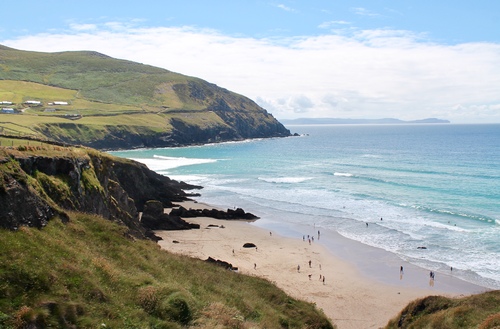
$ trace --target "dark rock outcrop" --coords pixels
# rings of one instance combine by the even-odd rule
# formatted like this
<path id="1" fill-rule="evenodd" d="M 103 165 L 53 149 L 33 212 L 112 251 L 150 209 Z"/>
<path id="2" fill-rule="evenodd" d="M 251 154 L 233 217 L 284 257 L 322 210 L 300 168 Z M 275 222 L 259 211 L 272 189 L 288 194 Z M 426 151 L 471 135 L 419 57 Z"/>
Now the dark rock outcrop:
<path id="1" fill-rule="evenodd" d="M 197 224 L 191 224 L 185 221 L 178 216 L 172 216 L 164 213 L 164 209 L 163 204 L 159 201 L 151 200 L 146 202 L 143 213 L 141 218 L 141 222 L 142 226 L 148 229 L 153 230 L 183 230 L 196 228 L 197 230 L 200 226 Z"/>
<path id="2" fill-rule="evenodd" d="M 30 186 L 26 183 L 27 177 L 24 173 L 20 172 L 16 177 L 4 174 L 3 182 L 0 187 L 0 227 L 16 230 L 21 226 L 31 226 L 40 228 L 46 225 L 50 219 L 56 215 L 57 211 L 49 205 L 47 201 L 32 191 Z"/>
<path id="3" fill-rule="evenodd" d="M 150 170 L 145 165 L 129 160 L 125 160 L 92 150 L 64 148 L 58 147 L 50 150 L 50 156 L 40 154 L 47 153 L 47 149 L 32 149 L 28 147 L 14 149 L 0 148 L 0 223 L 1 228 L 15 229 L 23 225 L 27 226 L 42 227 L 53 217 L 57 215 L 65 221 L 69 218 L 65 211 L 75 211 L 95 214 L 126 225 L 130 235 L 141 238 L 152 236 L 140 223 L 138 209 L 143 209 L 146 200 L 157 199 L 161 207 L 170 205 L 174 202 L 187 200 L 188 195 L 183 189 L 200 188 L 169 179 Z"/>
<path id="4" fill-rule="evenodd" d="M 144 204 L 149 200 L 156 200 L 161 201 L 164 207 L 173 207 L 172 202 L 179 202 L 187 200 L 188 197 L 199 195 L 197 194 L 188 194 L 183 190 L 201 189 L 201 186 L 196 186 L 173 180 L 165 176 L 159 174 L 151 170 L 145 165 L 131 160 L 121 159 L 118 161 L 113 157 L 91 156 L 92 162 L 100 179 L 105 181 L 107 177 L 114 177 L 119 184 L 133 201 L 138 211 L 143 211 Z"/>
<path id="5" fill-rule="evenodd" d="M 208 257 L 206 260 L 206 262 L 216 264 L 214 265 L 220 266 L 226 269 L 236 271 L 238 270 L 238 268 L 233 266 L 231 263 L 217 259 L 211 258 L 213 257 Z"/>
<path id="6" fill-rule="evenodd" d="M 243 209 L 239 208 L 235 209 L 236 210 L 230 209 L 226 211 L 215 209 L 187 209 L 183 207 L 171 209 L 170 216 L 179 216 L 184 218 L 201 217 L 209 217 L 217 219 L 228 220 L 254 220 L 260 218 L 253 214 L 245 212 Z"/>

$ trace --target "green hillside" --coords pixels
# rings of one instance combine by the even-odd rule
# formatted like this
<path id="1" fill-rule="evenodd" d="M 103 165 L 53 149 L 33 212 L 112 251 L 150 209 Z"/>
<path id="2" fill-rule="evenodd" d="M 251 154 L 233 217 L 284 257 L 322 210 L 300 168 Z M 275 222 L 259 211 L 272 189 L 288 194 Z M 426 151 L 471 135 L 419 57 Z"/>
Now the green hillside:
<path id="1" fill-rule="evenodd" d="M 271 115 L 251 100 L 198 78 L 190 77 L 152 66 L 116 59 L 91 51 L 47 53 L 23 51 L 0 46 L 0 102 L 5 102 L 2 107 L 13 108 L 18 114 L 0 114 L 0 133 L 11 135 L 29 135 L 62 142 L 81 144 L 101 148 L 113 148 L 171 146 L 256 138 L 290 136 L 289 131 Z M 27 104 L 26 101 L 38 101 L 40 105 Z"/>
<path id="2" fill-rule="evenodd" d="M 270 282 L 254 277 L 241 275 L 202 261 L 174 255 L 160 250 L 154 242 L 143 240 L 132 240 L 124 237 L 126 228 L 97 216 L 74 213 L 66 224 L 54 219 L 43 229 L 22 227 L 18 232 L 0 230 L 0 328 L 232 328 L 332 328 L 326 317 L 311 304 L 290 298 Z"/>

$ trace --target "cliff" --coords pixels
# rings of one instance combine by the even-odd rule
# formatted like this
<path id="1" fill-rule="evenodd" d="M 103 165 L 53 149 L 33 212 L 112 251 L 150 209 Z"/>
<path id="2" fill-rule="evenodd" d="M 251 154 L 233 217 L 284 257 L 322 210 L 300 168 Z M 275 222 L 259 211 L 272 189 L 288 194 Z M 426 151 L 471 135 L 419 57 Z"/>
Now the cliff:
<path id="1" fill-rule="evenodd" d="M 75 211 L 93 214 L 126 225 L 131 235 L 144 238 L 147 230 L 139 224 L 139 214 L 147 200 L 156 200 L 166 207 L 171 207 L 173 202 L 184 201 L 189 196 L 184 190 L 201 188 L 173 180 L 149 170 L 145 165 L 129 160 L 114 157 L 91 149 L 81 148 L 69 148 L 50 145 L 44 146 L 20 146 L 16 148 L 0 148 L 0 213 L 0 227 L 14 229 L 24 226 L 44 227 L 52 217 L 58 216 L 64 221 L 68 220 L 68 211 Z"/>
<path id="2" fill-rule="evenodd" d="M 124 60 L 115 59 L 95 52 L 86 51 L 49 53 L 24 51 L 0 46 L 0 89 L 6 96 L 1 101 L 7 101 L 18 114 L 3 114 L 0 123 L 0 133 L 21 136 L 31 136 L 41 139 L 88 146 L 99 149 L 118 149 L 148 147 L 165 147 L 239 140 L 246 139 L 290 136 L 290 132 L 267 111 L 248 98 L 198 78 L 187 76 L 160 68 Z"/>

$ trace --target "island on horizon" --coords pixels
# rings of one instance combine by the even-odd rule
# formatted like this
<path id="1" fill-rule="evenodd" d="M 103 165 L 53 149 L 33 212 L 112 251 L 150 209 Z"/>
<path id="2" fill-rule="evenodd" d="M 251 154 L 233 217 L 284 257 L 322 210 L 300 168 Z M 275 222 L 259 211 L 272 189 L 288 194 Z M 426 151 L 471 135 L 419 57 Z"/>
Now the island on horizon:
<path id="1" fill-rule="evenodd" d="M 398 119 L 393 118 L 371 119 L 360 119 L 338 118 L 298 118 L 296 119 L 281 119 L 279 120 L 282 124 L 287 125 L 321 124 L 422 124 L 437 124 L 450 123 L 450 121 L 441 119 L 433 118 L 429 118 L 418 120 L 414 120 L 406 121 Z"/>

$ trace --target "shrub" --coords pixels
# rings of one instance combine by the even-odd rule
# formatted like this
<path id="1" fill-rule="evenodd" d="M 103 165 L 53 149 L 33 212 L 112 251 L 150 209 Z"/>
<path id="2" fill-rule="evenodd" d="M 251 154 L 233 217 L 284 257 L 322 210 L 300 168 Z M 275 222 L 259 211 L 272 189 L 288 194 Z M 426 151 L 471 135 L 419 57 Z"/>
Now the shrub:
<path id="1" fill-rule="evenodd" d="M 480 324 L 479 329 L 496 329 L 500 328 L 500 313 L 498 313 L 490 316 L 483 322 Z"/>
<path id="2" fill-rule="evenodd" d="M 162 301 L 160 305 L 158 305 L 158 313 L 160 317 L 174 321 L 184 325 L 188 324 L 192 320 L 193 316 L 191 309 L 185 297 L 179 293 L 173 293 L 166 299 Z"/>
<path id="3" fill-rule="evenodd" d="M 138 289 L 137 295 L 138 303 L 147 313 L 152 314 L 156 311 L 159 301 L 159 297 L 158 288 L 154 286 L 145 286 L 147 287 L 142 287 Z"/>

